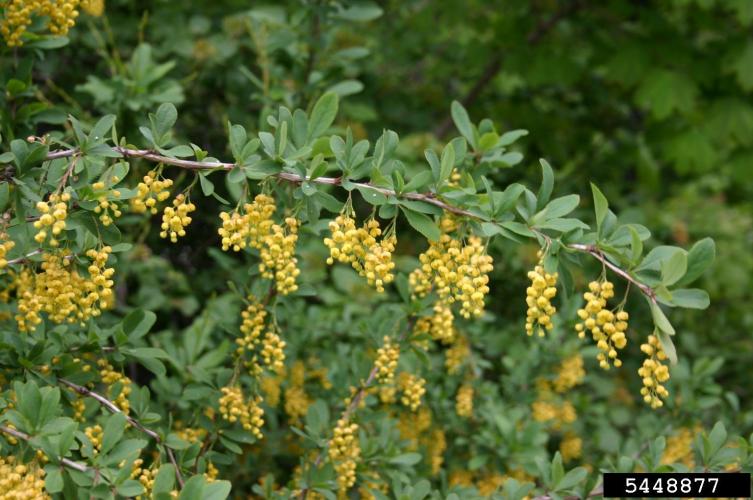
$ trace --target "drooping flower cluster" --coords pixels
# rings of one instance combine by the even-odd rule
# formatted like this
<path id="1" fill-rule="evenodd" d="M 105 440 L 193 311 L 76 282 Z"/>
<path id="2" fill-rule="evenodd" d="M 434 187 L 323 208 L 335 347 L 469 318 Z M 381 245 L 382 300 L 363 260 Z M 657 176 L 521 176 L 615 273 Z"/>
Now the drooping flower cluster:
<path id="1" fill-rule="evenodd" d="M 563 459 L 566 462 L 580 457 L 582 453 L 582 439 L 573 432 L 567 432 L 560 443 L 559 449 Z"/>
<path id="2" fill-rule="evenodd" d="M 337 476 L 337 480 L 340 494 L 343 495 L 356 483 L 356 469 L 361 451 L 358 436 L 358 425 L 355 423 L 350 423 L 346 418 L 339 419 L 335 428 L 333 437 L 329 444 L 329 457 L 333 463 Z"/>
<path id="3" fill-rule="evenodd" d="M 98 250 L 90 249 L 86 254 L 92 261 L 88 267 L 89 277 L 79 274 L 67 251 L 43 254 L 42 273 L 35 273 L 26 267 L 16 276 L 15 283 L 18 300 L 18 312 L 16 319 L 20 331 L 33 331 L 41 321 L 39 313 L 46 312 L 53 323 L 82 323 L 92 317 L 99 316 L 103 310 L 110 308 L 114 302 L 112 289 L 114 269 L 107 267 L 107 260 L 112 250 L 108 245 Z"/>
<path id="4" fill-rule="evenodd" d="M 551 274 L 544 271 L 543 262 L 540 261 L 538 265 L 533 270 L 528 272 L 528 277 L 531 281 L 531 285 L 526 290 L 527 316 L 525 325 L 526 333 L 530 336 L 537 332 L 539 337 L 543 337 L 546 331 L 551 331 L 553 328 L 552 318 L 556 312 L 556 308 L 551 304 L 551 300 L 556 296 L 557 290 L 556 286 L 558 275 L 556 272 Z"/>
<path id="5" fill-rule="evenodd" d="M 264 423 L 263 417 L 264 413 L 260 405 L 262 401 L 261 396 L 257 396 L 253 399 L 246 401 L 239 386 L 221 388 L 222 395 L 219 400 L 219 410 L 224 420 L 232 423 L 239 422 L 245 430 L 249 431 L 258 439 L 262 438 L 261 429 Z"/>
<path id="6" fill-rule="evenodd" d="M 45 471 L 35 463 L 24 464 L 19 461 L 13 456 L 0 456 L 0 500 L 34 499 L 44 500 L 53 498 L 45 491 L 45 480 L 44 482 Z"/>
<path id="7" fill-rule="evenodd" d="M 297 259 L 295 255 L 295 249 L 298 237 L 298 220 L 293 217 L 287 217 L 284 225 L 272 224 L 271 233 L 264 238 L 260 250 L 260 260 L 259 269 L 263 277 L 271 280 L 275 280 L 277 292 L 283 295 L 295 292 L 298 288 L 296 280 L 300 272 L 297 266 Z"/>
<path id="8" fill-rule="evenodd" d="M 445 367 L 450 375 L 456 374 L 464 363 L 469 357 L 471 353 L 470 345 L 466 337 L 459 337 L 445 353 Z"/>
<path id="9" fill-rule="evenodd" d="M 220 214 L 222 225 L 217 231 L 220 236 L 223 252 L 231 248 L 236 252 L 249 246 L 257 249 L 261 248 L 262 242 L 270 233 L 274 222 L 272 218 L 276 209 L 274 199 L 266 194 L 259 194 L 254 198 L 253 203 L 244 203 L 242 211 L 224 212 Z"/>
<path id="10" fill-rule="evenodd" d="M 456 404 L 455 406 L 457 415 L 463 418 L 470 418 L 473 414 L 473 406 L 474 388 L 469 384 L 463 384 L 458 390 L 456 397 Z"/>
<path id="11" fill-rule="evenodd" d="M 356 228 L 356 222 L 351 216 L 347 214 L 341 214 L 328 224 L 332 238 L 325 238 L 324 242 L 330 251 L 330 256 L 326 262 L 331 265 L 336 261 L 343 263 L 348 263 L 362 276 L 366 278 L 369 285 L 374 286 L 378 292 L 384 292 L 384 285 L 391 283 L 394 279 L 393 271 L 395 266 L 392 257 L 397 241 L 394 232 L 384 235 L 380 241 L 376 239 L 383 234 L 378 220 L 372 218 L 366 221 L 360 228 Z"/>
<path id="12" fill-rule="evenodd" d="M 641 351 L 645 353 L 647 357 L 644 361 L 642 367 L 638 369 L 638 373 L 642 380 L 643 386 L 641 389 L 641 394 L 645 402 L 655 409 L 663 406 L 663 399 L 667 398 L 669 394 L 663 383 L 669 380 L 670 376 L 668 366 L 662 362 L 668 359 L 659 340 L 656 335 L 649 335 L 646 342 L 641 345 Z"/>
<path id="13" fill-rule="evenodd" d="M 584 364 L 581 355 L 577 353 L 561 361 L 557 376 L 553 382 L 554 390 L 559 393 L 563 393 L 581 383 L 585 377 Z"/>
<path id="14" fill-rule="evenodd" d="M 456 337 L 456 331 L 454 327 L 454 315 L 450 306 L 442 302 L 438 302 L 433 306 L 434 313 L 432 316 L 419 318 L 416 322 L 414 329 L 414 333 L 428 333 L 434 340 L 442 342 L 444 344 L 452 344 Z"/>
<path id="15" fill-rule="evenodd" d="M 245 310 L 241 312 L 242 320 L 240 330 L 243 336 L 236 339 L 236 343 L 238 347 L 237 351 L 240 356 L 247 350 L 253 350 L 255 346 L 259 343 L 261 334 L 264 329 L 267 312 L 263 304 L 259 303 L 253 295 L 248 295 L 248 304 Z"/>
<path id="16" fill-rule="evenodd" d="M 71 197 L 69 192 L 59 194 L 54 193 L 50 195 L 48 201 L 39 201 L 36 206 L 37 209 L 40 213 L 40 218 L 33 223 L 34 228 L 38 230 L 34 238 L 37 243 L 42 244 L 49 238 L 49 246 L 54 247 L 60 246 L 58 238 L 62 232 L 66 227 L 67 212 L 68 208 L 67 204 Z"/>
<path id="17" fill-rule="evenodd" d="M 395 373 L 399 361 L 400 351 L 400 347 L 391 340 L 388 336 L 384 336 L 383 341 L 383 345 L 378 349 L 375 364 L 377 368 L 377 379 L 381 384 L 390 385 L 394 384 Z"/>
<path id="18" fill-rule="evenodd" d="M 417 411 L 421 403 L 421 400 L 426 391 L 425 387 L 426 381 L 422 378 L 406 372 L 402 372 L 399 377 L 398 384 L 402 393 L 401 398 L 401 403 L 412 411 Z"/>
<path id="19" fill-rule="evenodd" d="M 282 340 L 278 334 L 273 331 L 268 331 L 265 336 L 262 342 L 262 348 L 261 355 L 266 366 L 271 370 L 279 374 L 283 372 L 285 356 L 284 349 L 286 345 L 286 342 Z"/>
<path id="20" fill-rule="evenodd" d="M 98 204 L 93 211 L 99 215 L 99 218 L 104 226 L 108 226 L 112 223 L 114 218 L 120 217 L 122 213 L 118 205 L 114 201 L 107 199 L 111 197 L 116 198 L 121 195 L 120 191 L 115 189 L 110 191 L 106 190 L 105 183 L 100 181 L 93 184 L 92 188 L 95 192 L 96 197 Z M 117 177 L 113 177 L 112 181 L 117 182 Z"/>
<path id="21" fill-rule="evenodd" d="M 69 29 L 73 27 L 79 14 L 77 8 L 81 0 L 5 0 L 0 3 L 0 7 L 4 9 L 2 22 L 0 22 L 0 32 L 9 47 L 15 47 L 23 45 L 22 37 L 32 22 L 33 17 L 48 17 L 47 29 L 51 33 L 57 35 L 66 35 Z M 93 0 L 84 0 L 84 3 L 89 4 Z"/>
<path id="22" fill-rule="evenodd" d="M 131 210 L 136 213 L 144 213 L 148 210 L 153 215 L 157 213 L 157 204 L 166 200 L 170 195 L 169 189 L 174 182 L 170 179 L 164 179 L 158 176 L 157 170 L 153 170 L 143 177 L 143 181 L 137 185 L 137 189 L 136 196 L 130 200 Z"/>
<path id="23" fill-rule="evenodd" d="M 103 428 L 98 424 L 92 426 L 88 426 L 84 428 L 84 433 L 90 442 L 92 446 L 93 455 L 97 455 L 101 449 L 103 436 Z"/>
<path id="24" fill-rule="evenodd" d="M 173 206 L 167 206 L 163 212 L 160 237 L 165 238 L 170 238 L 171 242 L 176 243 L 178 238 L 186 235 L 185 228 L 192 222 L 192 218 L 188 214 L 196 210 L 196 206 L 192 202 L 188 201 L 185 194 L 179 193 L 173 201 Z"/>
<path id="25" fill-rule="evenodd" d="M 440 236 L 439 240 L 430 242 L 429 248 L 418 257 L 422 265 L 409 275 L 409 282 L 415 295 L 422 297 L 433 291 L 437 293 L 441 302 L 451 304 L 456 302 L 460 304 L 460 312 L 463 317 L 480 316 L 484 308 L 484 298 L 489 291 L 488 283 L 489 279 L 488 274 L 493 268 L 493 258 L 486 253 L 486 249 L 479 237 L 472 236 L 464 243 L 460 239 L 456 239 L 445 233 Z"/>
<path id="26" fill-rule="evenodd" d="M 129 413 L 130 407 L 129 396 L 132 391 L 132 383 L 131 379 L 120 372 L 115 370 L 113 366 L 105 359 L 100 359 L 96 362 L 100 369 L 100 378 L 103 384 L 107 385 L 107 395 L 125 414 Z"/>
<path id="27" fill-rule="evenodd" d="M 10 240 L 5 232 L 0 232 L 0 270 L 6 267 L 8 263 L 7 258 L 7 253 L 14 248 L 15 244 L 14 241 Z"/>
<path id="28" fill-rule="evenodd" d="M 620 310 L 616 313 L 606 309 L 607 301 L 614 296 L 614 284 L 607 280 L 589 282 L 589 291 L 582 294 L 586 303 L 583 309 L 579 309 L 577 313 L 582 322 L 575 325 L 579 338 L 584 338 L 586 330 L 589 330 L 600 352 L 597 357 L 601 368 L 608 370 L 610 366 L 610 360 L 615 367 L 620 367 L 623 363 L 618 357 L 618 350 L 623 349 L 627 343 L 626 332 L 628 325 L 627 321 L 629 317 L 628 312 Z"/>

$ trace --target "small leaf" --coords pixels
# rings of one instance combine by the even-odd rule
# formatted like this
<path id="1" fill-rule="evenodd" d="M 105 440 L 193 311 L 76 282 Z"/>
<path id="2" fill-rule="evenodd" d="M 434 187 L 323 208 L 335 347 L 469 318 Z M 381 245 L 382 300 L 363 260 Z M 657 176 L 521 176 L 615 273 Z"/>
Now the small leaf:
<path id="1" fill-rule="evenodd" d="M 675 331 L 674 329 L 659 305 L 653 302 L 650 302 L 651 311 L 655 326 L 661 331 L 666 333 L 669 335 L 674 335 Z"/>
<path id="2" fill-rule="evenodd" d="M 411 226 L 422 234 L 431 241 L 438 241 L 441 234 L 439 229 L 435 222 L 428 216 L 403 207 L 401 208 Z"/>
<path id="3" fill-rule="evenodd" d="M 684 250 L 679 249 L 670 256 L 671 257 L 661 263 L 661 276 L 662 284 L 668 287 L 679 281 L 684 275 L 687 269 L 687 255 Z"/>
<path id="4" fill-rule="evenodd" d="M 591 187 L 593 196 L 596 221 L 598 234 L 601 235 L 601 230 L 602 224 L 607 214 L 608 206 L 608 202 L 606 198 L 600 190 L 595 184 L 591 183 Z"/>
<path id="5" fill-rule="evenodd" d="M 710 301 L 708 293 L 704 290 L 698 289 L 677 289 L 672 291 L 672 303 L 678 307 L 697 309 L 706 309 L 709 305 Z"/>
<path id="6" fill-rule="evenodd" d="M 150 311 L 144 311 L 140 309 L 136 309 L 125 317 L 122 323 L 122 327 L 124 332 L 132 342 L 143 336 L 149 331 L 156 321 L 156 315 Z"/>
<path id="7" fill-rule="evenodd" d="M 451 115 L 454 123 L 458 130 L 473 148 L 474 150 L 478 149 L 478 143 L 475 136 L 475 128 L 471 122 L 467 112 L 460 102 L 454 100 L 451 105 Z"/>
<path id="8" fill-rule="evenodd" d="M 423 456 L 419 453 L 406 453 L 390 458 L 389 463 L 397 465 L 401 465 L 410 466 L 414 465 L 420 462 Z"/>
<path id="9" fill-rule="evenodd" d="M 697 242 L 689 251 L 687 255 L 687 270 L 685 274 L 676 284 L 679 286 L 685 286 L 691 283 L 700 277 L 708 268 L 713 262 L 715 258 L 715 242 L 710 238 L 706 238 Z"/>
<path id="10" fill-rule="evenodd" d="M 441 159 L 439 181 L 440 185 L 444 183 L 449 178 L 454 167 L 455 159 L 455 152 L 452 143 L 448 143 L 442 152 Z"/>
<path id="11" fill-rule="evenodd" d="M 307 134 L 309 141 L 322 135 L 327 131 L 334 121 L 338 110 L 338 97 L 336 93 L 328 92 L 323 95 L 319 98 L 312 111 L 310 119 L 308 123 Z"/>
<path id="12" fill-rule="evenodd" d="M 549 201 L 553 188 L 554 176 L 552 168 L 546 160 L 540 158 L 540 162 L 542 169 L 542 181 L 541 186 L 537 194 L 537 209 L 543 208 Z"/>
<path id="13" fill-rule="evenodd" d="M 100 452 L 103 454 L 107 454 L 117 443 L 122 437 L 125 431 L 126 419 L 124 414 L 120 413 L 116 413 L 110 416 L 104 426 L 101 448 Z"/>

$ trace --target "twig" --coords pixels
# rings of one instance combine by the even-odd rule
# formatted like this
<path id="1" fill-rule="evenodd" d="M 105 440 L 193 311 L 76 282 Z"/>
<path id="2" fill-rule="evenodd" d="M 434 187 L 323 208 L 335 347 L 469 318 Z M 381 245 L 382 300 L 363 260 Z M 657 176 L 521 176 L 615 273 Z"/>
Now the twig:
<path id="1" fill-rule="evenodd" d="M 647 285 L 640 282 L 634 278 L 628 273 L 608 260 L 600 249 L 593 245 L 575 244 L 568 244 L 567 248 L 588 253 L 600 261 L 615 273 L 630 283 L 636 286 L 654 303 L 656 303 L 656 295 L 653 289 Z"/>
<path id="2" fill-rule="evenodd" d="M 146 434 L 153 439 L 159 444 L 163 446 L 170 461 L 175 468 L 176 477 L 181 488 L 183 487 L 184 481 L 179 466 L 171 448 L 165 444 L 157 432 L 145 427 L 138 421 L 126 414 L 114 403 L 103 396 L 84 387 L 62 378 L 58 378 L 59 383 L 68 387 L 83 396 L 90 397 L 95 400 L 112 413 L 123 413 L 128 423 Z"/>
<path id="3" fill-rule="evenodd" d="M 92 469 L 84 464 L 63 457 L 59 457 L 58 460 L 64 466 L 84 473 L 88 472 Z M 31 436 L 21 431 L 0 425 L 0 432 L 4 433 L 27 442 L 31 440 Z"/>
<path id="4" fill-rule="evenodd" d="M 231 170 L 237 165 L 226 162 L 203 162 L 173 158 L 158 154 L 150 150 L 140 150 L 116 146 L 111 148 L 126 157 L 140 158 L 150 161 L 171 165 L 191 170 Z M 377 192 L 388 197 L 395 197 L 424 202 L 438 207 L 448 212 L 484 222 L 491 222 L 488 218 L 447 203 L 439 198 L 433 193 L 398 193 L 391 189 L 380 187 L 367 182 L 352 182 L 351 184 L 357 187 Z M 655 292 L 648 286 L 638 281 L 627 273 L 607 260 L 601 251 L 592 245 L 570 244 L 566 247 L 576 251 L 588 253 L 602 262 L 616 273 L 628 281 L 636 285 L 652 302 L 656 302 Z M 297 174 L 289 172 L 282 172 L 272 175 L 279 179 L 295 183 L 301 183 L 305 181 L 321 184 L 338 186 L 343 183 L 342 177 L 318 177 L 314 179 L 309 179 Z M 47 156 L 48 160 L 72 156 L 79 152 L 74 149 L 66 149 L 50 152 Z M 533 230 L 546 238 L 548 237 L 539 231 Z M 572 5 L 579 5 L 578 1 Z"/>

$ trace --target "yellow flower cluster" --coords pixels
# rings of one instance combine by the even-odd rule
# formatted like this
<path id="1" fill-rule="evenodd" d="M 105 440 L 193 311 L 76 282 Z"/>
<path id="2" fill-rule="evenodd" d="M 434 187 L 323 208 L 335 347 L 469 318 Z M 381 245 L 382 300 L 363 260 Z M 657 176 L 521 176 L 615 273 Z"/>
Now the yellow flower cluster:
<path id="1" fill-rule="evenodd" d="M 94 455 L 97 455 L 101 449 L 103 436 L 103 428 L 98 424 L 92 426 L 88 426 L 84 429 L 84 433 L 92 445 Z"/>
<path id="2" fill-rule="evenodd" d="M 420 408 L 417 412 L 401 412 L 398 419 L 397 426 L 401 439 L 409 441 L 406 449 L 413 450 L 418 449 L 419 439 L 423 433 L 431 428 L 433 417 L 430 409 L 425 406 Z"/>
<path id="3" fill-rule="evenodd" d="M 259 268 L 263 278 L 275 280 L 277 292 L 283 295 L 295 292 L 298 288 L 296 279 L 300 273 L 295 255 L 295 248 L 298 237 L 298 220 L 288 216 L 285 220 L 285 226 L 273 224 L 271 228 L 271 233 L 264 238 L 260 253 L 261 260 Z"/>
<path id="4" fill-rule="evenodd" d="M 487 254 L 481 239 L 472 235 L 465 244 L 447 234 L 442 234 L 438 241 L 430 242 L 429 248 L 419 256 L 421 266 L 412 272 L 409 277 L 409 282 L 415 295 L 421 297 L 425 296 L 432 291 L 436 291 L 441 301 L 448 304 L 457 302 L 461 304 L 460 312 L 463 317 L 480 316 L 483 312 L 485 295 L 490 291 L 488 285 L 489 279 L 488 274 L 493 268 L 493 258 Z"/>
<path id="5" fill-rule="evenodd" d="M 108 395 L 113 401 L 124 413 L 128 414 L 130 407 L 129 396 L 132 391 L 132 383 L 131 379 L 120 372 L 116 371 L 112 365 L 106 359 L 100 359 L 96 362 L 100 369 L 99 373 L 102 383 L 108 386 Z M 121 388 L 117 395 L 113 394 L 113 386 L 119 383 Z"/>
<path id="6" fill-rule="evenodd" d="M 80 397 L 71 402 L 71 406 L 73 411 L 73 419 L 80 422 L 85 422 L 85 413 L 86 407 L 85 400 Z"/>
<path id="7" fill-rule="evenodd" d="M 450 306 L 438 301 L 433 307 L 434 313 L 432 316 L 419 318 L 416 322 L 414 333 L 428 333 L 434 340 L 442 342 L 444 344 L 452 344 L 456 336 L 456 331 L 454 327 L 454 315 Z"/>
<path id="8" fill-rule="evenodd" d="M 283 372 L 285 356 L 284 350 L 286 343 L 277 334 L 272 331 L 268 331 L 265 336 L 262 342 L 262 349 L 261 354 L 265 364 L 266 364 L 269 369 L 279 374 Z"/>
<path id="9" fill-rule="evenodd" d="M 535 421 L 540 422 L 551 422 L 552 428 L 557 429 L 563 425 L 574 422 L 577 418 L 577 413 L 573 405 L 568 401 L 564 401 L 558 404 L 545 398 L 541 398 L 532 404 L 532 415 Z"/>
<path id="10" fill-rule="evenodd" d="M 117 198 L 122 194 L 117 190 L 113 190 L 110 192 L 106 191 L 105 183 L 100 181 L 93 184 L 92 189 L 96 192 L 96 197 L 98 204 L 96 208 L 95 206 L 94 212 L 98 214 L 101 222 L 105 226 L 112 224 L 114 218 L 120 217 L 122 213 L 118 206 L 114 201 L 108 200 L 110 196 Z M 113 182 L 117 182 L 117 177 L 113 177 Z"/>
<path id="11" fill-rule="evenodd" d="M 33 331 L 41 321 L 39 312 L 47 312 L 50 320 L 56 323 L 82 323 L 92 317 L 100 316 L 102 310 L 112 307 L 114 302 L 112 289 L 114 269 L 106 267 L 106 262 L 112 249 L 107 245 L 99 250 L 88 250 L 87 255 L 92 261 L 88 268 L 89 274 L 88 278 L 79 274 L 66 251 L 43 254 L 42 273 L 35 273 L 28 269 L 23 269 L 15 278 L 15 284 L 18 301 L 18 313 L 15 318 L 20 331 Z"/>
<path id="12" fill-rule="evenodd" d="M 378 292 L 384 292 L 384 285 L 391 283 L 394 279 L 393 271 L 395 266 L 392 257 L 397 241 L 394 233 L 384 236 L 380 241 L 376 240 L 382 233 L 379 222 L 374 217 L 365 222 L 362 227 L 356 228 L 356 221 L 347 214 L 340 214 L 337 218 L 329 223 L 331 238 L 325 238 L 324 242 L 330 251 L 330 256 L 326 262 L 331 265 L 336 261 L 343 263 L 348 263 L 362 276 L 366 278 L 369 285 L 374 286 Z"/>
<path id="13" fill-rule="evenodd" d="M 426 391 L 425 387 L 426 381 L 422 378 L 406 372 L 402 372 L 398 380 L 398 384 L 402 393 L 401 398 L 401 403 L 412 411 L 416 412 L 421 403 L 421 399 Z"/>
<path id="14" fill-rule="evenodd" d="M 541 260 L 534 270 L 528 272 L 527 276 L 531 280 L 531 284 L 526 291 L 527 315 L 525 328 L 528 335 L 531 336 L 536 331 L 539 337 L 543 337 L 546 331 L 551 331 L 553 328 L 552 317 L 556 312 L 556 308 L 551 304 L 551 300 L 556 296 L 557 291 L 556 286 L 558 275 L 556 272 L 552 274 L 546 273 Z"/>
<path id="15" fill-rule="evenodd" d="M 589 291 L 583 294 L 586 305 L 576 313 L 583 322 L 576 324 L 575 328 L 580 338 L 585 338 L 585 330 L 590 330 L 600 352 L 597 357 L 601 368 L 608 370 L 610 366 L 610 359 L 615 367 L 620 367 L 623 363 L 617 356 L 617 350 L 623 349 L 627 343 L 627 339 L 625 335 L 628 325 L 627 321 L 629 317 L 627 312 L 619 310 L 616 314 L 605 308 L 608 300 L 614 296 L 614 284 L 607 280 L 600 281 L 593 281 L 589 283 Z"/>
<path id="16" fill-rule="evenodd" d="M 264 413 L 260 405 L 262 401 L 261 396 L 257 396 L 252 400 L 245 400 L 240 387 L 221 387 L 222 396 L 219 398 L 220 412 L 224 420 L 232 423 L 239 422 L 245 430 L 249 431 L 258 439 L 262 439 L 261 429 L 264 423 L 263 417 Z"/>
<path id="17" fill-rule="evenodd" d="M 284 408 L 292 423 L 298 423 L 302 417 L 306 415 L 311 404 L 311 400 L 305 391 L 306 370 L 304 362 L 297 360 L 293 364 L 290 370 L 289 384 L 285 391 L 285 403 Z"/>
<path id="18" fill-rule="evenodd" d="M 260 388 L 263 393 L 267 405 L 274 408 L 279 404 L 281 393 L 281 386 L 283 379 L 279 376 L 265 376 L 260 378 Z"/>
<path id="19" fill-rule="evenodd" d="M 33 223 L 34 228 L 38 230 L 34 238 L 37 243 L 42 244 L 49 238 L 49 245 L 53 247 L 59 246 L 59 242 L 58 238 L 63 230 L 66 228 L 67 209 L 67 203 L 71 198 L 70 193 L 57 194 L 50 194 L 48 202 L 40 201 L 35 205 L 40 214 L 40 218 Z"/>
<path id="20" fill-rule="evenodd" d="M 384 336 L 383 341 L 383 345 L 377 350 L 377 358 L 375 364 L 377 368 L 377 379 L 381 384 L 390 385 L 394 384 L 395 373 L 399 361 L 400 351 L 400 347 L 391 340 L 388 336 Z"/>
<path id="21" fill-rule="evenodd" d="M 8 263 L 6 257 L 8 252 L 13 249 L 15 245 L 14 241 L 7 239 L 8 237 L 7 233 L 3 232 L 0 232 L 0 270 L 6 267 Z"/>
<path id="22" fill-rule="evenodd" d="M 469 343 L 466 337 L 459 337 L 445 353 L 445 366 L 449 374 L 452 375 L 458 373 L 464 362 L 470 357 L 471 351 Z"/>
<path id="23" fill-rule="evenodd" d="M 643 385 L 641 389 L 641 394 L 645 402 L 655 409 L 663 406 L 663 399 L 667 398 L 669 394 L 663 383 L 669 380 L 670 376 L 668 366 L 662 363 L 667 357 L 659 340 L 655 335 L 649 335 L 646 342 L 641 345 L 641 351 L 645 353 L 647 357 L 644 361 L 642 366 L 637 372 L 642 379 Z"/>
<path id="24" fill-rule="evenodd" d="M 429 460 L 432 475 L 436 475 L 440 473 L 444 459 L 444 453 L 447 447 L 445 432 L 440 428 L 436 428 L 430 435 L 427 441 L 427 451 L 429 456 Z"/>
<path id="25" fill-rule="evenodd" d="M 248 295 L 248 305 L 245 310 L 241 312 L 242 320 L 240 331 L 244 336 L 236 339 L 238 347 L 237 351 L 240 356 L 246 350 L 253 350 L 255 346 L 259 343 L 259 339 L 264 328 L 267 312 L 265 308 L 253 295 Z"/>
<path id="26" fill-rule="evenodd" d="M 99 17 L 103 14 L 105 6 L 105 0 L 81 0 L 81 6 L 82 10 L 88 14 L 95 17 Z"/>
<path id="27" fill-rule="evenodd" d="M 40 468 L 36 463 L 24 464 L 19 461 L 13 456 L 0 456 L 0 500 L 13 500 L 28 499 L 43 500 L 52 498 L 45 490 L 44 469 Z"/>
<path id="28" fill-rule="evenodd" d="M 208 431 L 202 428 L 182 427 L 180 428 L 176 428 L 175 432 L 177 436 L 181 439 L 190 443 L 198 443 L 202 441 L 205 437 Z M 178 422 L 176 422 L 176 427 L 178 427 Z"/>
<path id="29" fill-rule="evenodd" d="M 195 205 L 189 201 L 186 201 L 186 197 L 182 192 L 174 198 L 172 207 L 169 206 L 164 209 L 162 220 L 160 236 L 163 238 L 169 237 L 172 243 L 177 242 L 177 238 L 185 236 L 186 233 L 185 228 L 192 222 L 192 218 L 188 214 L 196 210 Z"/>
<path id="30" fill-rule="evenodd" d="M 692 447 L 694 437 L 700 432 L 700 428 L 691 429 L 687 427 L 683 427 L 666 439 L 666 446 L 660 461 L 661 464 L 666 464 L 681 463 L 690 468 L 694 467 L 695 463 Z"/>
<path id="31" fill-rule="evenodd" d="M 131 210 L 136 213 L 144 213 L 148 210 L 153 215 L 157 213 L 157 203 L 165 201 L 170 195 L 169 189 L 174 182 L 170 179 L 164 179 L 158 176 L 157 170 L 153 170 L 143 177 L 143 181 L 137 185 L 137 189 L 136 196 L 130 200 Z"/>
<path id="32" fill-rule="evenodd" d="M 0 25 L 0 31 L 9 47 L 15 47 L 23 45 L 21 38 L 31 24 L 33 16 L 45 16 L 49 18 L 47 29 L 54 35 L 66 35 L 69 29 L 75 25 L 75 21 L 79 14 L 77 8 L 81 0 L 4 0 L 0 4 L 4 11 L 4 16 Z"/>
<path id="33" fill-rule="evenodd" d="M 266 194 L 259 194 L 254 198 L 253 202 L 244 204 L 242 213 L 236 210 L 231 213 L 223 212 L 219 215 L 223 224 L 218 230 L 221 240 L 223 252 L 231 248 L 236 252 L 249 246 L 259 249 L 263 241 L 270 233 L 273 223 L 272 217 L 276 209 L 274 199 Z"/>
<path id="34" fill-rule="evenodd" d="M 337 480 L 340 494 L 345 495 L 348 489 L 352 487 L 356 481 L 356 468 L 361 452 L 358 436 L 358 425 L 343 418 L 338 420 L 333 437 L 329 444 L 329 457 L 333 463 L 337 476 Z"/>
<path id="35" fill-rule="evenodd" d="M 462 384 L 459 389 L 456 396 L 456 402 L 455 406 L 457 415 L 463 418 L 470 418 L 473 414 L 473 406 L 474 388 L 469 384 Z"/>
<path id="36" fill-rule="evenodd" d="M 563 393 L 581 383 L 585 376 L 584 365 L 583 358 L 577 353 L 561 361 L 557 376 L 553 382 L 554 390 L 559 393 Z"/>
<path id="37" fill-rule="evenodd" d="M 580 458 L 582 451 L 582 439 L 572 432 L 567 432 L 560 443 L 559 448 L 562 457 L 565 462 L 575 459 Z"/>

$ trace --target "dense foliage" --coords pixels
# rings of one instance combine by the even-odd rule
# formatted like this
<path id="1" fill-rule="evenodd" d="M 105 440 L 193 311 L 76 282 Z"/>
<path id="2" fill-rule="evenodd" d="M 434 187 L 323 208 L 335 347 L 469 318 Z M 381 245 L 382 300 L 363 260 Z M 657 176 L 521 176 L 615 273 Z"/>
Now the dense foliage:
<path id="1" fill-rule="evenodd" d="M 748 364 L 752 351 L 749 277 L 753 271 L 751 198 L 753 50 L 748 32 L 753 12 L 748 0 L 682 0 L 618 2 L 508 0 L 493 8 L 486 2 L 367 2 L 300 0 L 250 7 L 243 1 L 0 0 L 0 143 L 0 498 L 115 498 L 556 498 L 601 496 L 600 471 L 752 470 L 753 420 Z"/>

